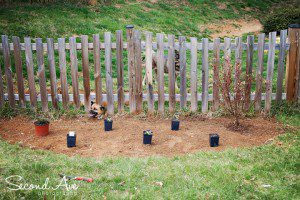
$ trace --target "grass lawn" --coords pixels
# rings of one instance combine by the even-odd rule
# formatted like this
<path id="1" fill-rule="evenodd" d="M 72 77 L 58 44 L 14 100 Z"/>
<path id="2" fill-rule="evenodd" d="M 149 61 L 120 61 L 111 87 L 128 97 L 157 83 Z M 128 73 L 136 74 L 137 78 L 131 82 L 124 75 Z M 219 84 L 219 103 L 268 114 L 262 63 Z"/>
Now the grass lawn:
<path id="1" fill-rule="evenodd" d="M 175 199 L 201 199 L 205 198 L 212 199 L 296 199 L 299 194 L 299 164 L 300 142 L 299 138 L 300 116 L 299 105 L 291 107 L 284 105 L 273 110 L 273 114 L 276 114 L 278 120 L 284 123 L 286 127 L 286 134 L 280 136 L 273 141 L 260 147 L 236 149 L 230 149 L 220 152 L 200 152 L 183 156 L 167 157 L 150 157 L 144 158 L 108 157 L 97 159 L 93 158 L 69 157 L 52 153 L 48 151 L 34 150 L 9 144 L 3 140 L 0 140 L 0 172 L 1 176 L 0 193 L 0 199 L 19 199 L 23 197 L 27 199 L 41 199 L 45 196 L 49 199 L 83 199 L 158 199 L 166 198 Z M 10 191 L 8 187 L 17 189 L 17 185 L 10 185 L 4 181 L 8 176 L 18 175 L 24 179 L 18 182 L 15 176 L 8 181 L 18 185 L 28 183 L 42 186 L 49 177 L 48 187 L 56 187 L 60 182 L 59 173 L 85 176 L 94 178 L 94 183 L 75 181 L 69 181 L 70 186 L 75 183 L 78 189 L 67 191 L 65 185 L 56 190 L 26 190 Z"/>

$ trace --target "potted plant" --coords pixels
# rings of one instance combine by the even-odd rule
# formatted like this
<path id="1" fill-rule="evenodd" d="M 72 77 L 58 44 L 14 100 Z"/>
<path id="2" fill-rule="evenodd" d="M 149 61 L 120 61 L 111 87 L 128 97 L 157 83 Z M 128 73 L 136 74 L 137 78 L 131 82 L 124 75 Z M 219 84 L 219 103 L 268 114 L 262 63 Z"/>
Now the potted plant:
<path id="1" fill-rule="evenodd" d="M 68 148 L 73 147 L 77 146 L 76 145 L 76 133 L 73 131 L 69 131 L 69 133 L 67 135 L 67 146 Z"/>
<path id="2" fill-rule="evenodd" d="M 213 134 L 209 134 L 210 147 L 215 147 L 219 146 L 219 135 L 215 133 Z"/>
<path id="3" fill-rule="evenodd" d="M 50 122 L 46 119 L 42 118 L 37 119 L 34 123 L 35 127 L 35 132 L 37 136 L 47 136 L 49 133 L 49 126 Z"/>
<path id="4" fill-rule="evenodd" d="M 171 124 L 171 130 L 178 131 L 179 130 L 179 126 L 180 122 L 179 119 L 179 115 L 178 114 L 174 114 L 173 117 Z"/>
<path id="5" fill-rule="evenodd" d="M 143 131 L 143 144 L 151 144 L 152 142 L 152 138 L 153 132 L 150 130 L 145 130 L 147 131 Z"/>
<path id="6" fill-rule="evenodd" d="M 107 117 L 104 121 L 104 127 L 105 131 L 111 131 L 112 129 L 112 127 L 113 121 L 111 117 Z"/>

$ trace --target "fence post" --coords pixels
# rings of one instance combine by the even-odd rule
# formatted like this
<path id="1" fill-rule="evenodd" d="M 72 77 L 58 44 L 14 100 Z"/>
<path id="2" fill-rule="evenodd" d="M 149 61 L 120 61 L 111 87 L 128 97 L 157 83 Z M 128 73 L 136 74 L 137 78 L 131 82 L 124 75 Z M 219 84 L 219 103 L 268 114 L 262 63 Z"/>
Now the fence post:
<path id="1" fill-rule="evenodd" d="M 100 55 L 100 35 L 98 34 L 94 34 L 93 37 L 93 48 L 94 66 L 94 74 L 96 98 L 96 103 L 101 104 L 102 102 L 102 87 L 101 72 Z"/>
<path id="2" fill-rule="evenodd" d="M 67 76 L 66 61 L 66 55 L 65 48 L 66 50 L 65 38 L 58 38 L 58 49 L 59 59 L 60 77 L 61 86 L 62 96 L 62 100 L 63 108 L 66 109 L 68 108 L 69 99 L 68 92 Z"/>
<path id="3" fill-rule="evenodd" d="M 19 97 L 19 103 L 21 107 L 25 107 L 25 99 L 24 84 L 22 66 L 22 62 L 21 49 L 20 38 L 15 36 L 12 37 L 12 38 L 14 50 L 14 54 L 15 64 L 17 79 L 17 85 Z"/>
<path id="4" fill-rule="evenodd" d="M 52 104 L 55 109 L 58 109 L 58 101 L 57 86 L 56 69 L 55 65 L 54 48 L 54 43 L 53 38 L 47 38 L 47 48 L 48 58 L 49 68 L 50 76 L 51 92 Z"/>
<path id="5" fill-rule="evenodd" d="M 141 32 L 138 30 L 134 30 L 133 36 L 134 38 L 134 61 L 135 75 L 136 86 L 135 84 L 136 90 L 135 89 L 136 103 L 136 111 L 137 113 L 141 113 L 142 109 L 143 98 L 142 83 L 142 66 L 141 47 Z"/>
<path id="6" fill-rule="evenodd" d="M 88 41 L 88 37 L 87 35 L 83 35 L 81 36 L 82 54 L 82 69 L 83 75 L 84 93 L 84 103 L 86 112 L 89 112 L 91 104 L 90 100 L 90 77 L 89 66 L 89 62 Z"/>
<path id="7" fill-rule="evenodd" d="M 164 55 L 164 35 L 160 33 L 158 33 L 157 36 L 157 55 L 156 53 L 157 61 L 157 78 L 158 96 L 158 112 L 161 114 L 165 113 L 164 112 L 164 104 L 165 100 L 164 93 Z"/>
<path id="8" fill-rule="evenodd" d="M 132 25 L 128 25 L 127 27 L 126 25 L 127 44 L 128 58 L 128 62 L 129 88 L 129 101 L 130 113 L 132 114 L 136 112 L 136 108 L 135 91 L 135 77 L 134 58 L 134 49 L 133 34 L 133 30 L 134 26 Z"/>
<path id="9" fill-rule="evenodd" d="M 300 60 L 300 30 L 300 24 L 293 24 L 289 25 L 288 33 L 289 43 L 290 41 L 290 46 L 288 54 L 288 59 L 286 73 L 286 87 L 287 95 L 286 97 L 287 101 L 295 101 L 300 98 L 300 90 L 299 92 L 300 86 L 299 87 L 300 81 L 299 80 Z"/>
<path id="10" fill-rule="evenodd" d="M 118 102 L 118 112 L 123 112 L 124 110 L 124 72 L 123 53 L 123 41 L 122 30 L 117 30 L 116 33 L 116 48 L 117 66 L 117 82 L 118 88 L 117 86 Z"/>
<path id="11" fill-rule="evenodd" d="M 186 38 L 183 36 L 179 36 L 179 53 L 180 71 L 180 106 L 181 108 L 185 108 L 187 105 L 187 97 L 186 80 Z"/>
<path id="12" fill-rule="evenodd" d="M 78 84 L 78 67 L 77 52 L 76 45 L 77 47 L 76 41 L 76 37 L 71 37 L 69 38 L 70 56 L 70 63 L 72 80 L 73 96 L 73 100 L 77 109 L 81 108 L 80 107 L 79 87 Z"/>
<path id="13" fill-rule="evenodd" d="M 170 113 L 173 113 L 175 110 L 175 36 L 170 34 L 168 36 L 168 57 L 167 61 L 169 80 L 169 109 Z"/>
<path id="14" fill-rule="evenodd" d="M 146 66 L 147 84 L 147 90 L 148 108 L 148 114 L 153 114 L 154 110 L 154 103 L 153 86 L 152 67 L 152 34 L 151 32 L 147 32 L 146 35 Z"/>
<path id="15" fill-rule="evenodd" d="M 46 84 L 45 68 L 44 59 L 44 54 L 43 43 L 41 38 L 36 38 L 36 51 L 37 59 L 38 71 L 37 75 L 39 78 L 40 93 L 41 97 L 42 105 L 42 111 L 44 112 L 48 111 L 48 98 Z"/>
<path id="16" fill-rule="evenodd" d="M 13 79 L 11 63 L 10 56 L 10 51 L 8 38 L 6 35 L 2 35 L 3 56 L 4 60 L 4 65 L 6 80 L 7 85 L 8 97 L 10 107 L 14 107 L 15 105 L 14 91 L 13 84 Z"/>
<path id="17" fill-rule="evenodd" d="M 109 115 L 113 115 L 114 113 L 114 105 L 113 88 L 112 69 L 112 61 L 111 42 L 111 33 L 109 32 L 105 32 L 104 36 L 105 44 L 105 59 L 106 77 L 106 85 L 107 103 L 107 110 Z"/>

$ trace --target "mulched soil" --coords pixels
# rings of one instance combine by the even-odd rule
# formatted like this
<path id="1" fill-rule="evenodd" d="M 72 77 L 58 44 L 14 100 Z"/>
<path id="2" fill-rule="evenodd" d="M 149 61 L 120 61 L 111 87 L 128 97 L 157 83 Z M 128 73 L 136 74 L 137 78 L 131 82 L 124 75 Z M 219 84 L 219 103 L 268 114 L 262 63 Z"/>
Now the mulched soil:
<path id="1" fill-rule="evenodd" d="M 180 155 L 205 150 L 219 151 L 228 148 L 248 147 L 262 145 L 276 136 L 284 132 L 282 125 L 273 119 L 269 120 L 262 118 L 245 119 L 241 123 L 247 126 L 247 130 L 241 133 L 229 130 L 227 127 L 231 120 L 227 118 L 215 118 L 211 119 L 195 118 L 186 118 L 180 120 L 180 131 L 170 131 L 170 120 L 166 119 L 149 119 L 126 116 L 116 116 L 113 120 L 113 131 L 105 132 L 103 121 L 101 120 L 84 117 L 73 119 L 62 119 L 50 122 L 50 134 L 45 137 L 39 137 L 35 136 L 33 121 L 27 118 L 19 116 L 9 120 L 5 119 L 0 119 L 0 136 L 10 143 L 17 143 L 21 146 L 36 149 L 42 149 L 65 154 L 70 156 L 79 155 L 86 157 L 118 156 L 137 157 L 141 157 L 154 155 L 169 156 Z M 66 136 L 69 131 L 75 131 L 77 135 L 77 146 L 74 148 L 67 148 L 66 141 Z M 142 137 L 143 139 L 142 131 L 150 129 L 154 132 L 153 139 L 153 145 L 142 145 Z M 209 147 L 209 133 L 218 133 L 220 136 L 220 147 Z"/>

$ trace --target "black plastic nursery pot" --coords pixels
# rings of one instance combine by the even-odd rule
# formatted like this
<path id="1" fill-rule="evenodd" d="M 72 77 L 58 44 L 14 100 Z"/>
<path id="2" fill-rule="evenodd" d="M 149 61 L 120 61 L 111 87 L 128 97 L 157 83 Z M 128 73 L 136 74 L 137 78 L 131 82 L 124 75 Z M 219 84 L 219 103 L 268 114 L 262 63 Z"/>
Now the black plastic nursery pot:
<path id="1" fill-rule="evenodd" d="M 105 118 L 104 123 L 104 127 L 105 131 L 111 131 L 112 129 L 112 127 L 113 121 L 107 121 Z"/>
<path id="2" fill-rule="evenodd" d="M 178 129 L 179 131 L 179 127 L 180 121 L 179 120 L 172 120 L 171 125 L 171 130 L 177 131 Z"/>
<path id="3" fill-rule="evenodd" d="M 219 135 L 217 134 L 209 134 L 210 147 L 215 147 L 219 146 Z"/>
<path id="4" fill-rule="evenodd" d="M 143 144 L 151 144 L 152 142 L 152 135 L 146 134 L 144 133 L 147 131 L 144 131 L 143 134 Z"/>
<path id="5" fill-rule="evenodd" d="M 67 146 L 68 148 L 75 147 L 76 147 L 76 134 L 75 134 L 72 136 L 71 137 L 68 133 L 67 135 Z"/>

